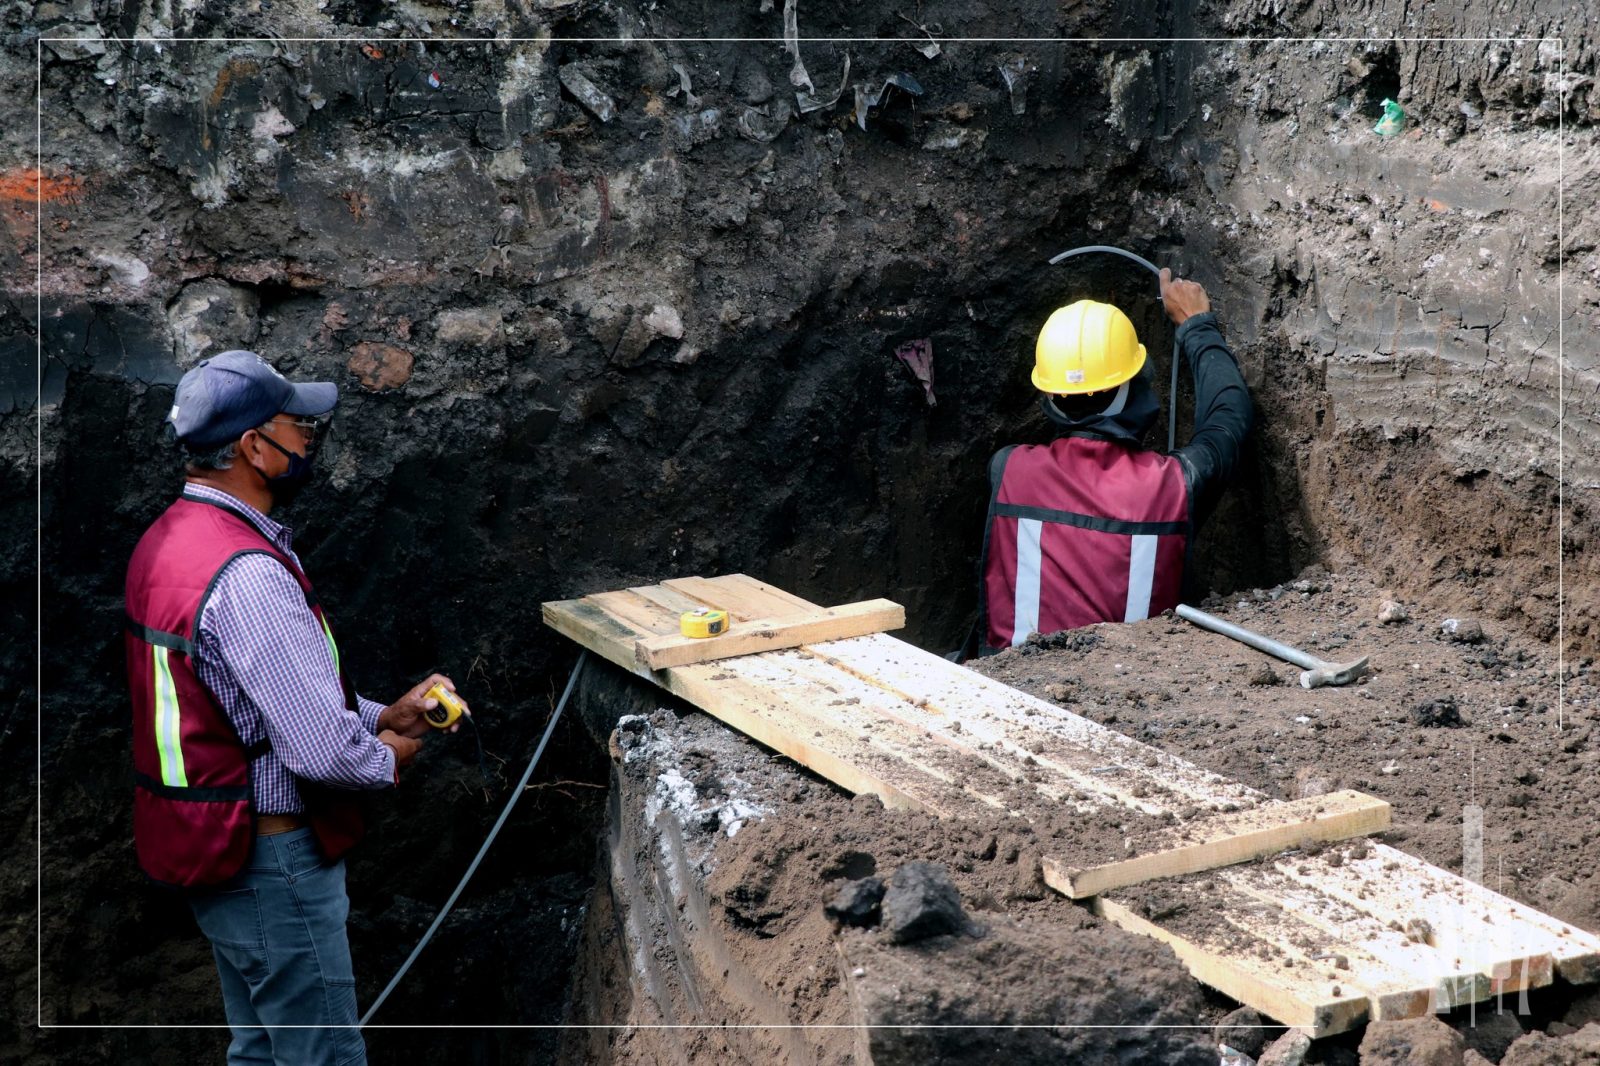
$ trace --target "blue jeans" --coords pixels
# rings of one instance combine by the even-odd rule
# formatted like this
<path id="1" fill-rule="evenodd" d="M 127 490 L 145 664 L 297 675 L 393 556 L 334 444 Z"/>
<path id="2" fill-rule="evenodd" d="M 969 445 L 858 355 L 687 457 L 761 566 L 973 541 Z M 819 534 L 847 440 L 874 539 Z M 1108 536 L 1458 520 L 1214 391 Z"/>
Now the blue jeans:
<path id="1" fill-rule="evenodd" d="M 233 1035 L 228 1054 L 229 1064 L 270 1063 L 298 1066 L 346 1066 L 366 1063 L 364 1043 L 359 1029 L 352 961 L 346 931 L 348 911 L 344 863 L 325 864 L 309 828 L 258 838 L 245 868 L 215 890 L 191 894 L 190 903 L 202 931 L 210 940 L 221 981 L 227 1019 Z"/>

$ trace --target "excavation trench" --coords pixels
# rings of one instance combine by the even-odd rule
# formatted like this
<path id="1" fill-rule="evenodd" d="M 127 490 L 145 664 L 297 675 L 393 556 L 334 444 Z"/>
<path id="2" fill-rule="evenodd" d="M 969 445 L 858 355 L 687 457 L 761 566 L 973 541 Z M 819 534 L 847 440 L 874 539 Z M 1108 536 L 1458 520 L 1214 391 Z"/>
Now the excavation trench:
<path id="1" fill-rule="evenodd" d="M 440 668 L 474 698 L 489 759 L 486 786 L 467 736 L 432 745 L 350 867 L 353 939 L 363 1000 L 383 985 L 466 867 L 544 725 L 575 648 L 536 624 L 538 603 L 680 575 L 747 572 L 822 604 L 887 595 L 907 608 L 906 639 L 941 653 L 959 644 L 974 617 L 987 459 L 1000 445 L 1049 439 L 1027 379 L 1034 333 L 1053 307 L 1081 295 L 1118 301 L 1136 322 L 1163 394 L 1170 336 L 1146 274 L 1129 263 L 1047 260 L 1075 245 L 1112 242 L 1206 284 L 1261 416 L 1233 485 L 1201 536 L 1187 576 L 1190 600 L 1227 602 L 1322 569 L 1357 576 L 1369 593 L 1473 618 L 1550 669 L 1578 670 L 1597 647 L 1595 517 L 1578 485 L 1598 483 L 1593 276 L 1568 268 L 1565 303 L 1552 299 L 1561 258 L 1592 254 L 1593 145 L 1567 148 L 1565 246 L 1555 236 L 1557 138 L 1594 120 L 1593 83 L 1561 95 L 1538 43 L 1413 45 L 1311 42 L 943 44 L 936 60 L 895 42 L 801 46 L 818 95 L 851 81 L 908 73 L 922 90 L 799 113 L 789 88 L 793 58 L 769 43 L 554 43 L 620 34 L 602 15 L 573 4 L 526 25 L 470 16 L 521 41 L 412 47 L 232 42 L 46 49 L 42 64 L 44 170 L 41 323 L 31 323 L 33 271 L 8 279 L 0 339 L 6 366 L 30 367 L 37 324 L 43 375 L 9 374 L 0 497 L 15 529 L 31 522 L 34 430 L 41 441 L 42 685 L 15 684 L 14 733 L 38 697 L 43 778 L 37 810 L 25 745 L 5 745 L 7 821 L 41 829 L 45 1021 L 204 1023 L 221 1014 L 211 962 L 183 903 L 139 883 L 129 843 L 127 733 L 119 638 L 124 560 L 178 485 L 174 457 L 157 432 L 182 370 L 215 349 L 254 346 L 294 377 L 338 380 L 344 396 L 316 485 L 287 517 L 363 693 L 381 698 Z M 599 671 L 464 901 L 385 1013 L 396 1022 L 552 1024 L 623 1017 L 640 988 L 762 1022 L 849 1003 L 809 970 L 777 985 L 717 978 L 714 942 L 681 944 L 715 979 L 696 984 L 622 952 L 617 899 L 675 900 L 672 865 L 618 861 L 641 796 L 615 781 L 606 716 L 625 702 Z M 1202 18 L 1183 5 L 1063 14 L 1046 4 L 1008 8 L 1004 33 L 1127 38 L 1279 35 L 1250 4 Z M 429 1050 L 490 1061 L 629 1054 L 597 1034 L 374 1031 L 375 1059 Z M 660 4 L 619 14 L 628 36 L 766 37 L 778 15 Z M 128 1030 L 83 1039 L 54 1031 L 19 1050 L 55 1058 L 213 1053 L 214 1033 Z M 824 3 L 801 11 L 808 36 L 900 36 L 906 23 Z M 34 587 L 25 539 L 0 547 L 5 592 L 27 602 Z M 25 619 L 14 616 L 1 655 L 7 678 L 31 678 Z M 1400 138 L 1373 133 L 1377 102 L 1399 93 L 1412 117 Z M 560 78 L 571 65 L 614 101 L 604 123 Z M 915 339 L 932 344 L 934 376 L 926 390 L 894 352 Z M 23 863 L 2 881 L 9 913 L 25 913 L 34 895 Z M 185 29 L 260 38 L 254 16 L 239 13 Z M 921 19 L 992 38 L 963 11 L 924 4 Z M 806 1062 L 789 1035 L 750 1036 L 760 1056 Z M 688 1036 L 634 1050 L 695 1059 L 716 1045 Z M 1555 5 L 1529 4 L 1520 29 L 1535 38 L 1560 26 Z M 31 266 L 35 227 L 9 222 L 0 235 Z M 780 785 L 850 806 L 820 782 L 785 777 Z M 1488 34 L 1471 4 L 1444 36 Z M 1592 44 L 1573 40 L 1566 70 L 1593 70 Z M 1311 4 L 1321 34 L 1343 25 L 1332 4 Z M 1180 1013 L 1202 993 L 1157 983 Z M 6 78 L 30 85 L 35 65 L 6 59 Z M 18 938 L 4 949 L 19 972 L 33 951 Z M 635 686 L 628 714 L 657 709 Z M 1193 418 L 1180 389 L 1179 440 Z M 1565 619 L 1553 579 L 1564 563 Z"/>

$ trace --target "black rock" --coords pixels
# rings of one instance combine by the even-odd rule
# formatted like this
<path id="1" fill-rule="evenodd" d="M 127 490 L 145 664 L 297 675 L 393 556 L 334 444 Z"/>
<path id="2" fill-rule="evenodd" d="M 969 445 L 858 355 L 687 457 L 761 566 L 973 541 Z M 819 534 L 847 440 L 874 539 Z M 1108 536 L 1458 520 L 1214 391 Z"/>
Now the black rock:
<path id="1" fill-rule="evenodd" d="M 940 863 L 910 862 L 899 867 L 891 877 L 882 902 L 883 920 L 892 943 L 904 944 L 939 935 L 966 932 L 969 927 L 969 921 L 962 907 L 959 892 L 951 880 L 947 868 Z"/>
<path id="2" fill-rule="evenodd" d="M 842 925 L 868 927 L 876 924 L 880 916 L 880 905 L 885 893 L 884 883 L 876 877 L 867 877 L 845 883 L 832 901 L 823 907 L 827 916 Z"/>
<path id="3" fill-rule="evenodd" d="M 1479 1012 L 1459 1029 L 1467 1046 L 1492 1062 L 1499 1062 L 1510 1046 L 1524 1034 L 1523 1027 L 1516 1017 L 1508 1012 L 1490 1012 L 1485 1010 Z"/>
<path id="4" fill-rule="evenodd" d="M 1225 1045 L 1256 1060 L 1268 1045 L 1284 1033 L 1284 1028 L 1274 1026 L 1252 1008 L 1245 1006 L 1230 1012 L 1219 1021 L 1214 1030 L 1214 1038 L 1219 1045 Z"/>
<path id="5" fill-rule="evenodd" d="M 1446 696 L 1416 704 L 1411 711 L 1411 718 L 1416 725 L 1429 728 L 1442 727 L 1458 727 L 1464 724 L 1454 698 Z"/>

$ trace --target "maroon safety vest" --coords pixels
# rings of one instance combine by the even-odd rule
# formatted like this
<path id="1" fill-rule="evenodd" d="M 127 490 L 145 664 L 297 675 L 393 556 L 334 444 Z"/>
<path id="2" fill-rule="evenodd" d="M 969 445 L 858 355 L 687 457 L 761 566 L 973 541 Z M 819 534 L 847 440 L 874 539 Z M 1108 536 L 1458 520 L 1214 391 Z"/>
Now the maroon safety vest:
<path id="1" fill-rule="evenodd" d="M 130 561 L 127 579 L 125 648 L 133 710 L 134 832 L 140 866 L 155 881 L 185 887 L 216 884 L 235 874 L 249 857 L 255 832 L 249 764 L 268 749 L 265 739 L 247 750 L 214 694 L 198 679 L 192 660 L 197 625 L 217 575 L 230 560 L 251 552 L 275 558 L 294 576 L 328 640 L 348 709 L 358 709 L 354 689 L 341 667 L 330 627 L 304 573 L 240 512 L 219 502 L 185 497 L 174 502 L 141 538 Z M 298 781 L 310 824 L 329 862 L 348 850 L 363 834 L 361 811 L 354 796 Z"/>
<path id="2" fill-rule="evenodd" d="M 1047 445 L 1010 447 L 997 454 L 991 464 L 991 494 L 982 564 L 983 640 L 991 649 L 1021 644 L 1031 632 L 1050 633 L 1101 622 L 1141 620 L 1177 605 L 1191 524 L 1189 491 L 1178 459 L 1095 437 L 1068 436 Z"/>

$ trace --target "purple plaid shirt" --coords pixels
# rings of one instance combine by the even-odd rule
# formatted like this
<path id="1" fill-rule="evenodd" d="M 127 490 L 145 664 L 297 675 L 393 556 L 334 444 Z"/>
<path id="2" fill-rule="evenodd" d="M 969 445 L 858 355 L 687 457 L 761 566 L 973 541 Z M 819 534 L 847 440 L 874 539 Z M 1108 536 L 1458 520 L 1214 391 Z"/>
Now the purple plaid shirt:
<path id="1" fill-rule="evenodd" d="M 246 747 L 265 737 L 271 748 L 251 763 L 254 807 L 260 815 L 303 812 L 297 777 L 345 789 L 378 789 L 395 784 L 393 750 L 376 739 L 376 723 L 384 705 L 359 697 L 360 715 L 347 711 L 331 648 L 298 583 L 282 564 L 266 555 L 250 554 L 232 560 L 221 569 L 197 626 L 194 661 L 197 677 L 215 695 Z M 300 564 L 291 547 L 292 531 L 229 494 L 212 487 L 190 483 L 182 490 L 185 497 L 222 503 L 246 516 L 279 551 Z"/>

